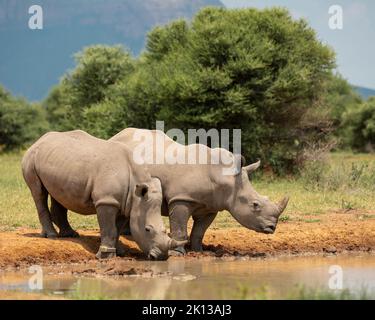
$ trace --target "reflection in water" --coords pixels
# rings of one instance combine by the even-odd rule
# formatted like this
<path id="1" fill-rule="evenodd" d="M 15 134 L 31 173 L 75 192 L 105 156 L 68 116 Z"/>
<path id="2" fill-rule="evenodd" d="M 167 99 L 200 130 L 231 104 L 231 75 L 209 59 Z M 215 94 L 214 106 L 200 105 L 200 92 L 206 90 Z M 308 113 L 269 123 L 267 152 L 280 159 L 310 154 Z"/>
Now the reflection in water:
<path id="1" fill-rule="evenodd" d="M 93 299 L 97 298 L 142 299 L 213 299 L 260 298 L 265 291 L 267 298 L 288 298 L 292 290 L 298 285 L 302 285 L 308 288 L 317 288 L 329 291 L 329 267 L 333 265 L 341 265 L 343 272 L 343 286 L 353 293 L 358 293 L 365 288 L 369 294 L 375 292 L 375 256 L 371 255 L 361 256 L 342 256 L 285 258 L 261 260 L 236 260 L 232 261 L 214 260 L 200 260 L 170 259 L 166 261 L 160 261 L 126 262 L 126 266 L 149 269 L 161 276 L 95 277 L 78 277 L 70 275 L 54 275 L 48 274 L 52 269 L 45 268 L 44 288 L 42 293 L 60 294 L 69 298 L 76 298 Z M 30 275 L 22 273 L 6 273 L 0 275 L 0 290 L 13 290 L 28 291 L 28 279 Z"/>

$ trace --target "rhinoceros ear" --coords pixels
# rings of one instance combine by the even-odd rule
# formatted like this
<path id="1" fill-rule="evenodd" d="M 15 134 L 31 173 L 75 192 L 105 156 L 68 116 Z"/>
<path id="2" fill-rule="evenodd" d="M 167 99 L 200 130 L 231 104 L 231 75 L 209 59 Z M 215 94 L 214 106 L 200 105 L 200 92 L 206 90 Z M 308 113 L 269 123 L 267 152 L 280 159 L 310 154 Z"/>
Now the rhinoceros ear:
<path id="1" fill-rule="evenodd" d="M 135 194 L 139 197 L 145 197 L 147 195 L 148 189 L 149 188 L 147 184 L 143 183 L 139 184 L 136 185 Z"/>
<path id="2" fill-rule="evenodd" d="M 261 163 L 261 162 L 259 159 L 257 162 L 249 165 L 245 167 L 242 168 L 245 169 L 247 172 L 249 174 L 253 172 L 257 169 L 258 169 Z"/>

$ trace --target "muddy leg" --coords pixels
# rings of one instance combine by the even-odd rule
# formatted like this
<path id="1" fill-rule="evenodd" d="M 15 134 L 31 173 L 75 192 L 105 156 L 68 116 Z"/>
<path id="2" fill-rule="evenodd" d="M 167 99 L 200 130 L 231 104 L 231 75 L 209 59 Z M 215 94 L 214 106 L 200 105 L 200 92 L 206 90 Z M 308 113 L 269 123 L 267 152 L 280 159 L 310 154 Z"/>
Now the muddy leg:
<path id="1" fill-rule="evenodd" d="M 79 237 L 79 234 L 75 231 L 73 230 L 68 221 L 67 216 L 67 209 L 64 207 L 53 198 L 51 196 L 51 217 L 53 222 L 58 226 L 59 230 L 59 237 Z"/>
<path id="2" fill-rule="evenodd" d="M 190 215 L 190 209 L 188 205 L 184 203 L 175 203 L 170 206 L 169 219 L 170 223 L 171 235 L 172 238 L 178 240 L 188 240 L 187 225 Z M 186 249 L 182 246 L 181 246 L 169 251 L 171 255 L 182 255 L 186 254 Z"/>
<path id="3" fill-rule="evenodd" d="M 57 233 L 52 223 L 50 213 L 48 207 L 48 193 L 41 181 L 34 171 L 29 170 L 24 173 L 25 180 L 31 191 L 31 193 L 37 209 L 39 220 L 42 226 L 42 230 L 41 234 L 43 237 L 52 238 L 57 237 Z"/>
<path id="4" fill-rule="evenodd" d="M 217 214 L 218 213 L 211 213 L 211 214 L 200 216 L 193 217 L 194 222 L 190 237 L 191 246 L 191 250 L 200 252 L 203 251 L 202 245 L 202 241 L 205 233 L 207 229 L 215 218 Z"/>
<path id="5" fill-rule="evenodd" d="M 117 231 L 119 235 L 122 234 L 123 230 L 126 229 L 126 225 L 130 226 L 129 225 L 129 219 L 123 215 L 118 215 L 116 222 Z M 121 257 L 125 256 L 126 255 L 126 251 L 124 247 L 118 239 L 116 246 L 116 254 Z"/>
<path id="6" fill-rule="evenodd" d="M 96 256 L 98 259 L 102 259 L 116 257 L 116 245 L 118 240 L 119 234 L 117 229 L 116 222 L 119 211 L 116 207 L 104 205 L 102 205 L 97 208 L 97 217 L 100 229 L 101 239 L 101 244 Z"/>

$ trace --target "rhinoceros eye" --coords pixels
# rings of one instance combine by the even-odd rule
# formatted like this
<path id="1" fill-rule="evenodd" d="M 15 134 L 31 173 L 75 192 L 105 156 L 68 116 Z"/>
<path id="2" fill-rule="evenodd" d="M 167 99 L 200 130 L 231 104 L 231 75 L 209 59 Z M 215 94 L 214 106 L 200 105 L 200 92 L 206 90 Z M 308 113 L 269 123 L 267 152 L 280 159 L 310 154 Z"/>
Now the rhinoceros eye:
<path id="1" fill-rule="evenodd" d="M 255 211 L 259 211 L 260 209 L 260 203 L 257 201 L 253 201 L 253 207 Z"/>

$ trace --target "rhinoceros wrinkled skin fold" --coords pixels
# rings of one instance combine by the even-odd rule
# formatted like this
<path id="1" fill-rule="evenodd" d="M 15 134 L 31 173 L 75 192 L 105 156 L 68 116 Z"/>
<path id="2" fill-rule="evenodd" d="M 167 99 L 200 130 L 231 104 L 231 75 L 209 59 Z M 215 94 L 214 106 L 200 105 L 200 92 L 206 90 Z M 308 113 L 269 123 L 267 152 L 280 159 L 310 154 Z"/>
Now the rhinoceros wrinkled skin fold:
<path id="1" fill-rule="evenodd" d="M 97 254 L 97 258 L 106 258 L 121 254 L 118 240 L 120 231 L 126 223 L 130 224 L 132 235 L 138 246 L 152 259 L 167 259 L 169 250 L 184 243 L 171 239 L 167 234 L 161 216 L 162 193 L 160 179 L 152 178 L 146 169 L 135 165 L 132 159 L 132 152 L 122 144 L 112 141 L 107 141 L 96 138 L 80 130 L 67 132 L 49 132 L 43 136 L 27 150 L 22 161 L 22 169 L 24 178 L 30 190 L 35 203 L 42 228 L 42 235 L 46 237 L 73 237 L 78 235 L 71 227 L 67 219 L 67 210 L 86 215 L 97 214 L 101 237 L 101 244 Z M 48 209 L 48 194 L 51 198 L 51 207 Z M 59 227 L 59 235 L 54 227 L 53 223 Z"/>
<path id="2" fill-rule="evenodd" d="M 134 160 L 134 153 L 141 143 L 149 147 L 152 152 L 152 159 L 165 159 L 162 163 L 158 162 L 138 164 L 143 167 L 147 167 L 151 175 L 161 180 L 163 194 L 163 205 L 162 214 L 169 216 L 172 238 L 179 240 L 188 240 L 187 223 L 191 216 L 194 221 L 190 237 L 191 250 L 202 251 L 202 241 L 205 233 L 219 211 L 228 210 L 239 223 L 247 228 L 264 233 L 274 233 L 279 217 L 286 207 L 289 199 L 286 197 L 278 203 L 271 202 L 268 198 L 257 193 L 251 184 L 248 175 L 260 166 L 259 162 L 242 167 L 237 174 L 227 175 L 223 173 L 229 164 L 221 162 L 214 164 L 208 160 L 217 157 L 217 154 L 222 154 L 229 158 L 236 159 L 235 155 L 224 149 L 218 148 L 213 149 L 199 144 L 182 145 L 172 140 L 161 131 L 131 128 L 127 128 L 108 140 L 122 143 L 132 150 Z M 188 154 L 192 150 L 200 148 L 206 152 L 208 161 L 202 165 L 198 160 L 195 164 L 171 164 L 166 155 L 170 147 L 177 153 Z M 138 140 L 141 135 L 147 136 L 152 135 L 152 139 Z M 184 248 L 180 247 L 176 251 L 184 253 Z"/>

